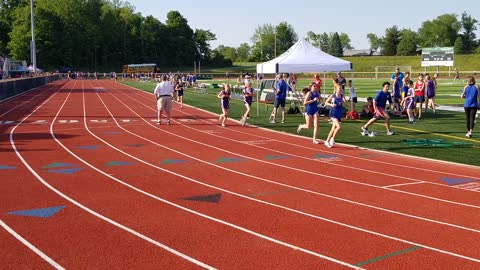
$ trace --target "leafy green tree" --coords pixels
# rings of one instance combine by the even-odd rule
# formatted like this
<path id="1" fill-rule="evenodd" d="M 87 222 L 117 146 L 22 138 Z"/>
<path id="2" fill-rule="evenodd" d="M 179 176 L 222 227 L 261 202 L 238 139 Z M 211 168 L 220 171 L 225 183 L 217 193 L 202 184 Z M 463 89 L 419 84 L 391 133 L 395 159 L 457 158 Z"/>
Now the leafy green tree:
<path id="1" fill-rule="evenodd" d="M 369 33 L 368 35 L 367 33 L 367 38 L 369 42 L 370 45 L 370 49 L 374 51 L 378 51 L 383 45 L 383 39 L 378 37 L 377 35 L 373 33 Z"/>
<path id="2" fill-rule="evenodd" d="M 351 46 L 351 41 L 348 35 L 348 34 L 342 32 L 342 33 L 339 34 L 339 36 L 342 46 L 342 51 L 348 50 L 352 50 L 354 49 L 352 45 Z"/>
<path id="3" fill-rule="evenodd" d="M 320 48 L 323 52 L 327 52 L 329 51 L 330 43 L 331 38 L 330 35 L 325 32 L 321 34 L 320 33 L 318 40 L 320 47 Z"/>
<path id="4" fill-rule="evenodd" d="M 162 38 L 165 31 L 165 26 L 157 19 L 151 16 L 147 16 L 141 23 L 140 33 L 142 45 L 142 62 L 146 62 L 165 63 L 165 59 L 163 56 L 162 45 Z"/>
<path id="5" fill-rule="evenodd" d="M 249 61 L 251 54 L 251 47 L 246 43 L 242 43 L 237 49 L 237 56 L 235 60 L 235 62 L 245 62 Z"/>
<path id="6" fill-rule="evenodd" d="M 320 48 L 319 37 L 321 36 L 317 34 L 312 31 L 308 31 L 310 32 L 307 32 L 306 41 L 310 43 L 314 46 L 318 48 Z"/>
<path id="7" fill-rule="evenodd" d="M 167 40 L 169 47 L 169 59 L 171 59 L 171 63 L 177 66 L 180 65 L 188 65 L 195 60 L 202 60 L 200 59 L 195 59 L 196 54 L 195 52 L 196 50 L 194 37 L 194 33 L 188 24 L 188 21 L 177 11 L 170 11 L 167 15 L 167 19 L 166 24 L 168 31 L 169 29 L 171 39 Z"/>
<path id="8" fill-rule="evenodd" d="M 7 48 L 15 59 L 26 59 L 30 60 L 30 53 L 29 46 L 31 38 L 30 25 L 30 7 L 26 6 L 16 8 L 13 17 L 14 17 L 14 21 L 12 29 L 9 34 L 10 38 L 10 42 L 8 43 Z"/>
<path id="9" fill-rule="evenodd" d="M 464 52 L 465 44 L 464 44 L 462 36 L 458 36 L 456 40 L 455 39 L 454 48 L 454 53 L 457 54 L 463 54 Z"/>
<path id="10" fill-rule="evenodd" d="M 276 54 L 277 56 L 288 50 L 288 49 L 298 41 L 298 37 L 294 29 L 291 25 L 286 22 L 282 22 L 275 27 L 276 39 Z"/>
<path id="11" fill-rule="evenodd" d="M 234 63 L 237 59 L 237 51 L 235 48 L 227 46 L 221 45 L 215 49 L 216 54 L 222 55 L 224 59 L 230 60 Z"/>
<path id="12" fill-rule="evenodd" d="M 321 49 L 324 53 L 329 51 L 330 42 L 331 38 L 329 34 L 325 33 L 317 34 L 310 30 L 307 34 L 306 40 L 312 44 L 314 46 Z"/>
<path id="13" fill-rule="evenodd" d="M 463 47 L 462 51 L 467 54 L 471 53 L 479 46 L 476 42 L 476 36 L 475 31 L 477 30 L 477 26 L 476 25 L 478 21 L 474 18 L 473 18 L 465 12 L 462 15 L 461 19 L 461 23 L 463 31 L 462 35 L 463 41 Z"/>
<path id="14" fill-rule="evenodd" d="M 227 67 L 232 66 L 232 62 L 230 59 L 226 59 L 222 56 L 224 55 L 219 54 L 217 50 L 216 49 L 212 51 L 212 55 L 211 64 L 212 66 Z"/>
<path id="15" fill-rule="evenodd" d="M 387 56 L 393 56 L 397 54 L 397 48 L 400 42 L 401 34 L 397 26 L 392 26 L 394 27 L 388 28 L 386 29 L 385 36 L 383 40 L 383 54 Z"/>
<path id="16" fill-rule="evenodd" d="M 398 45 L 397 50 L 397 55 L 402 56 L 407 56 L 414 55 L 416 54 L 417 46 L 418 42 L 417 33 L 409 29 L 403 29 L 401 32 L 401 39 Z"/>
<path id="17" fill-rule="evenodd" d="M 461 28 L 461 24 L 458 20 L 456 14 L 445 14 L 438 16 L 435 20 L 427 21 L 423 22 L 421 26 L 418 31 L 420 43 L 421 47 L 448 47 L 453 46 L 456 39 Z"/>
<path id="18" fill-rule="evenodd" d="M 195 44 L 196 50 L 196 59 L 198 59 L 202 61 L 209 62 L 211 57 L 211 51 L 209 43 L 211 41 L 216 40 L 216 36 L 208 30 L 196 29 L 194 35 Z"/>
<path id="19" fill-rule="evenodd" d="M 7 47 L 8 43 L 10 39 L 9 33 L 12 31 L 15 11 L 19 7 L 26 6 L 28 2 L 21 0 L 2 0 L 0 3 L 0 55 L 5 54 L 9 54 Z"/>
<path id="20" fill-rule="evenodd" d="M 292 26 L 285 22 L 281 22 L 278 26 L 274 26 L 271 24 L 265 24 L 257 27 L 251 39 L 253 44 L 252 53 L 252 57 L 251 57 L 253 61 L 265 61 L 270 60 L 274 58 L 285 51 L 289 48 L 296 42 L 298 38 Z"/>
<path id="21" fill-rule="evenodd" d="M 331 34 L 328 52 L 330 54 L 337 57 L 343 56 L 343 52 L 342 45 L 338 32 L 334 32 L 336 33 Z"/>
<path id="22" fill-rule="evenodd" d="M 269 24 L 265 24 L 257 27 L 251 39 L 253 44 L 252 55 L 252 61 L 265 61 L 270 60 L 274 58 L 275 42 L 275 29 L 273 25 Z"/>

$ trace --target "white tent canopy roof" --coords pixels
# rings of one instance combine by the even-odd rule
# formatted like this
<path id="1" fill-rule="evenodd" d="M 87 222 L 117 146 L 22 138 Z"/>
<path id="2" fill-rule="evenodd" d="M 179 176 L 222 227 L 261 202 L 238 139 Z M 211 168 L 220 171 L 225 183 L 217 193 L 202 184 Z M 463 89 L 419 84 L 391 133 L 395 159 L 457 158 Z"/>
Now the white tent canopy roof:
<path id="1" fill-rule="evenodd" d="M 328 54 L 315 47 L 303 39 L 301 39 L 281 55 L 276 58 L 264 63 L 257 64 L 257 73 L 269 74 L 278 73 L 290 73 L 313 72 L 334 72 L 352 70 L 354 66 L 349 62 Z"/>

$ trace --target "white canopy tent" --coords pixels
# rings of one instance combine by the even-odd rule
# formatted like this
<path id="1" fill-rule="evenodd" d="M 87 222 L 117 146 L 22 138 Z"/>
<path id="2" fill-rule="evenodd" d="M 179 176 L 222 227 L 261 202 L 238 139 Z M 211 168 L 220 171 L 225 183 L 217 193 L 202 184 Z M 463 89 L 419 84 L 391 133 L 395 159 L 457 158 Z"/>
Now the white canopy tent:
<path id="1" fill-rule="evenodd" d="M 352 63 L 330 55 L 315 47 L 303 39 L 301 39 L 285 52 L 276 58 L 266 62 L 258 64 L 256 69 L 257 73 L 267 74 L 282 73 L 322 72 L 331 72 L 346 71 L 354 69 Z"/>
<path id="2" fill-rule="evenodd" d="M 285 52 L 276 58 L 266 62 L 258 64 L 256 70 L 257 74 L 293 73 L 314 72 L 331 72 L 348 71 L 353 69 L 352 63 L 333 56 L 326 53 L 315 47 L 303 39 L 301 39 Z M 258 99 L 258 90 L 257 92 L 257 101 Z M 258 114 L 258 105 L 257 107 L 257 116 Z"/>

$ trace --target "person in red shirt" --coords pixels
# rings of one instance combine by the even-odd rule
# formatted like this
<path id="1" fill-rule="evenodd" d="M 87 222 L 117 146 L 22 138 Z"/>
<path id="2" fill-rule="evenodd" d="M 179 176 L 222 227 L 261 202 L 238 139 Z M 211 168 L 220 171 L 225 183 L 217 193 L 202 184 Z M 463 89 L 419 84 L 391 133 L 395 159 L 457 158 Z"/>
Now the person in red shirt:
<path id="1" fill-rule="evenodd" d="M 323 83 L 321 79 L 320 78 L 320 77 L 318 73 L 314 75 L 314 83 L 318 85 L 319 86 L 318 90 L 320 94 L 321 93 L 321 89 L 323 85 Z"/>
<path id="2" fill-rule="evenodd" d="M 367 116 L 368 118 L 372 118 L 374 114 L 375 110 L 374 106 L 373 105 L 373 99 L 372 97 L 368 97 L 367 100 L 367 104 L 364 105 L 362 109 L 362 116 Z"/>
<path id="3" fill-rule="evenodd" d="M 415 100 L 414 98 L 415 103 L 419 105 L 418 114 L 417 113 L 419 121 L 420 120 L 422 116 L 423 105 L 425 101 L 425 85 L 424 78 L 423 74 L 419 74 L 417 82 L 416 82 L 414 87 L 415 91 Z"/>

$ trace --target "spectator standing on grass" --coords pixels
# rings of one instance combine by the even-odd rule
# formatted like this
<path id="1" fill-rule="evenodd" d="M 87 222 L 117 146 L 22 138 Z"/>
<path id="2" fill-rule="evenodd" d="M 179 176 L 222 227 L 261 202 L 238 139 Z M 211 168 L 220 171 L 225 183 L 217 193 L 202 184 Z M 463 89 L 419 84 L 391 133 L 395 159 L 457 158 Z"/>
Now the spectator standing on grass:
<path id="1" fill-rule="evenodd" d="M 346 79 L 343 77 L 342 72 L 337 72 L 337 82 L 340 87 L 341 87 L 342 93 L 343 95 L 344 93 L 345 87 L 347 83 Z M 335 93 L 335 88 L 334 91 Z"/>
<path id="2" fill-rule="evenodd" d="M 303 88 L 302 92 L 304 96 L 305 113 L 305 117 L 306 123 L 304 124 L 300 124 L 297 129 L 297 133 L 300 133 L 302 129 L 309 129 L 312 123 L 314 128 L 313 133 L 313 144 L 317 144 L 319 143 L 316 138 L 318 131 L 318 122 L 319 118 L 318 109 L 318 105 L 321 100 L 320 92 L 318 90 L 320 89 L 318 84 L 312 83 L 309 88 Z"/>
<path id="3" fill-rule="evenodd" d="M 269 123 L 276 123 L 276 119 L 279 106 L 282 110 L 281 123 L 285 123 L 285 111 L 286 97 L 288 89 L 288 85 L 285 81 L 285 75 L 281 74 L 283 75 L 279 75 L 279 79 L 276 85 L 275 94 L 274 107 L 272 115 L 272 119 Z"/>
<path id="4" fill-rule="evenodd" d="M 327 99 L 325 104 L 332 107 L 331 114 L 332 126 L 327 138 L 325 141 L 325 145 L 329 148 L 333 147 L 335 143 L 335 139 L 337 135 L 341 128 L 342 117 L 343 111 L 343 106 L 346 102 L 345 97 L 341 88 L 341 86 L 337 85 L 334 94 L 330 95 Z"/>
<path id="5" fill-rule="evenodd" d="M 411 79 L 410 78 L 410 72 L 406 71 L 403 79 L 402 82 L 403 87 L 402 85 L 401 101 L 400 104 L 402 107 L 405 107 L 405 102 L 406 102 L 405 98 L 408 92 L 410 87 L 409 87 L 408 83 Z"/>
<path id="6" fill-rule="evenodd" d="M 466 137 L 472 137 L 472 135 L 475 123 L 475 117 L 480 103 L 479 88 L 476 84 L 475 79 L 473 76 L 467 78 L 467 84 L 464 88 L 461 97 L 465 99 L 464 108 L 466 116 L 467 124 L 467 130 Z"/>
<path id="7" fill-rule="evenodd" d="M 418 112 L 417 117 L 418 115 L 418 120 L 420 120 L 422 116 L 423 105 L 425 101 L 425 85 L 423 73 L 418 75 L 418 79 L 416 82 L 414 86 L 415 92 L 415 102 L 416 106 L 418 103 Z"/>
<path id="8" fill-rule="evenodd" d="M 180 103 L 180 106 L 183 110 L 183 97 L 184 91 L 183 82 L 181 78 L 179 78 L 175 86 L 175 90 L 177 98 L 177 100 L 176 101 Z"/>
<path id="9" fill-rule="evenodd" d="M 355 88 L 354 88 L 352 80 L 350 80 L 348 81 L 349 85 L 349 93 L 350 99 L 349 99 L 351 103 L 350 110 L 352 112 L 356 110 L 356 107 L 355 109 L 357 102 L 357 96 Z"/>
<path id="10" fill-rule="evenodd" d="M 393 97 L 394 108 L 398 111 L 400 111 L 400 107 L 401 91 L 401 82 L 399 72 L 396 72 L 393 81 L 392 99 Z"/>
<path id="11" fill-rule="evenodd" d="M 425 79 L 425 99 L 426 97 L 425 106 L 425 112 L 427 111 L 429 107 L 432 108 L 432 109 L 435 114 L 435 100 L 436 86 L 435 81 L 431 78 L 429 74 L 426 74 Z"/>
<path id="12" fill-rule="evenodd" d="M 320 77 L 318 73 L 314 75 L 314 83 L 318 85 L 320 87 L 318 88 L 320 93 L 321 93 L 321 90 L 323 86 L 323 82 L 320 78 Z"/>
<path id="13" fill-rule="evenodd" d="M 397 73 L 398 73 L 398 77 L 400 81 L 400 89 L 404 86 L 404 82 L 405 74 L 402 72 L 401 72 L 399 67 L 396 67 L 395 72 L 391 75 L 391 79 L 392 81 L 394 80 Z"/>
<path id="14" fill-rule="evenodd" d="M 167 76 L 163 76 L 161 82 L 157 84 L 154 93 L 156 98 L 157 104 L 158 113 L 157 118 L 157 125 L 161 125 L 162 111 L 165 111 L 167 118 L 167 125 L 170 125 L 170 119 L 172 107 L 172 95 L 174 91 L 173 85 L 168 81 Z"/>
<path id="15" fill-rule="evenodd" d="M 409 123 L 412 124 L 415 122 L 414 114 L 413 112 L 415 108 L 415 103 L 414 99 L 415 97 L 415 93 L 413 81 L 409 80 L 405 83 L 404 87 L 408 87 L 407 93 L 405 94 L 404 99 L 405 101 L 404 106 L 407 111 L 407 114 L 409 119 Z"/>
<path id="16" fill-rule="evenodd" d="M 291 75 L 290 73 L 289 80 L 289 84 L 292 90 L 293 89 L 295 92 L 296 88 L 296 81 L 297 79 L 295 74 L 293 72 Z"/>
<path id="17" fill-rule="evenodd" d="M 225 123 L 228 117 L 228 114 L 230 106 L 231 93 L 231 89 L 229 84 L 224 84 L 224 89 L 216 96 L 221 99 L 221 104 L 222 114 L 220 114 L 219 119 L 221 122 L 222 127 L 226 127 Z"/>
<path id="18" fill-rule="evenodd" d="M 392 100 L 390 92 L 389 93 L 390 83 L 385 81 L 382 85 L 383 89 L 377 93 L 373 101 L 374 113 L 373 118 L 368 121 L 365 125 L 361 127 L 362 135 L 368 135 L 369 131 L 368 132 L 368 127 L 375 122 L 380 118 L 385 118 L 385 126 L 387 131 L 387 135 L 393 135 L 394 133 L 390 128 L 390 117 L 386 111 L 386 102 L 388 101 L 391 106 Z"/>

